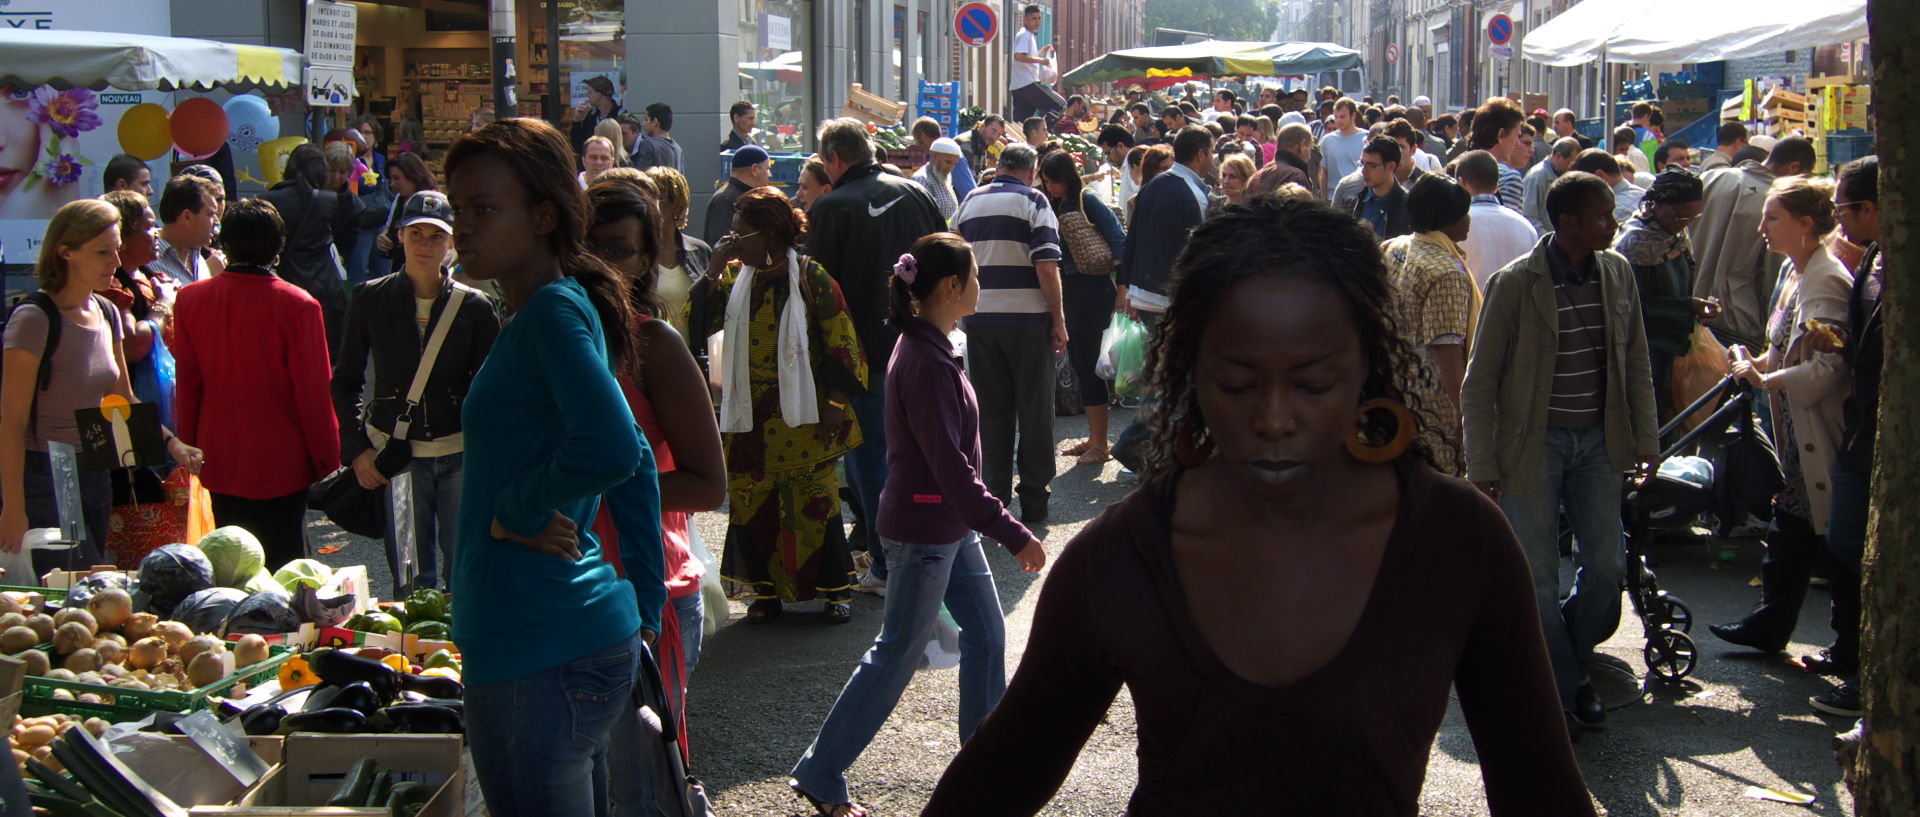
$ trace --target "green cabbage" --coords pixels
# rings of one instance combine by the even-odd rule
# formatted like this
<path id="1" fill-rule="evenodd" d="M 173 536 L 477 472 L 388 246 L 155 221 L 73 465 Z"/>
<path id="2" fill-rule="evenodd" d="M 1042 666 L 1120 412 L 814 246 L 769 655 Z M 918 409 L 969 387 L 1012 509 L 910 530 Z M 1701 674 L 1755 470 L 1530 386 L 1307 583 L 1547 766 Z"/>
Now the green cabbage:
<path id="1" fill-rule="evenodd" d="M 208 558 L 213 568 L 215 586 L 239 588 L 255 577 L 265 573 L 263 547 L 253 534 L 239 526 L 226 526 L 211 531 L 199 541 L 198 546 Z"/>
<path id="2" fill-rule="evenodd" d="M 331 569 L 321 562 L 311 559 L 297 559 L 288 563 L 273 574 L 273 579 L 285 588 L 291 590 L 303 585 L 318 591 L 331 580 Z"/>

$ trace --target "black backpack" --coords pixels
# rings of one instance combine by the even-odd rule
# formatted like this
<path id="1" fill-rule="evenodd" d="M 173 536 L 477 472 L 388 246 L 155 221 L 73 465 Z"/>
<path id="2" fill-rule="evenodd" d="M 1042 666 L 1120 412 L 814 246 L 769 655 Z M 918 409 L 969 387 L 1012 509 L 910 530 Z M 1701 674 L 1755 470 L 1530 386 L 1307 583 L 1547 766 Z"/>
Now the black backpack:
<path id="1" fill-rule="evenodd" d="M 37 432 L 37 401 L 39 393 L 50 388 L 53 366 L 53 357 L 61 338 L 63 321 L 60 310 L 48 293 L 36 290 L 18 299 L 7 311 L 5 320 L 0 320 L 0 331 L 23 304 L 32 304 L 40 309 L 47 317 L 47 339 L 39 361 L 36 378 L 36 385 L 30 405 L 27 426 L 29 436 Z"/>

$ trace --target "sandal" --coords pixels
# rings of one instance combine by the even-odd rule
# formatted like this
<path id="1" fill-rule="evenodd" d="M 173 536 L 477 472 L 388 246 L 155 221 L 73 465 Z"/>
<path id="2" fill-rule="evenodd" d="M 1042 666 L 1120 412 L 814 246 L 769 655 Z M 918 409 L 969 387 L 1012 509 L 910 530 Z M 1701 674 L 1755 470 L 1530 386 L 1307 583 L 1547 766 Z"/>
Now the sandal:
<path id="1" fill-rule="evenodd" d="M 1086 453 L 1092 447 L 1092 441 L 1089 439 L 1076 444 L 1064 447 L 1059 451 L 1062 456 L 1078 457 Z"/>
<path id="2" fill-rule="evenodd" d="M 751 603 L 748 608 L 745 619 L 748 624 L 767 624 L 780 616 L 783 611 L 782 605 L 778 600 L 770 599 L 763 599 Z"/>
<path id="3" fill-rule="evenodd" d="M 852 803 L 829 804 L 816 798 L 802 789 L 798 781 L 790 778 L 787 782 L 788 786 L 811 806 L 820 817 L 865 817 L 868 813 L 864 808 Z"/>
<path id="4" fill-rule="evenodd" d="M 850 602 L 826 602 L 824 613 L 828 624 L 844 624 L 850 622 L 852 617 L 852 606 Z"/>

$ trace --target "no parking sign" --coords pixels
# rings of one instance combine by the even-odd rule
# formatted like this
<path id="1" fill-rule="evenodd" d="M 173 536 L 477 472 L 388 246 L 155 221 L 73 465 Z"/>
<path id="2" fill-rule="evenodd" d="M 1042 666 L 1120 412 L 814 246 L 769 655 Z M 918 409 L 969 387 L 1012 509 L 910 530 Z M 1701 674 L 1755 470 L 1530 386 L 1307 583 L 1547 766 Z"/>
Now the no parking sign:
<path id="1" fill-rule="evenodd" d="M 998 14 L 992 6 L 982 2 L 970 2 L 960 7 L 956 13 L 953 29 L 960 40 L 965 44 L 971 46 L 982 46 L 992 41 L 998 31 Z"/>

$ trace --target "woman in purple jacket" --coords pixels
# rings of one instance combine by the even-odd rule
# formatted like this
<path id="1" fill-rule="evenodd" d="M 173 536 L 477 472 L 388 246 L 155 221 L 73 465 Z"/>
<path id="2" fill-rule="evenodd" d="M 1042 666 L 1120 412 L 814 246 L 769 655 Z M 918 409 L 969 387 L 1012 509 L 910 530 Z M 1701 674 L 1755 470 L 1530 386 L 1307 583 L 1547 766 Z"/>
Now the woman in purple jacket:
<path id="1" fill-rule="evenodd" d="M 963 743 L 1005 692 L 1005 641 L 1001 607 L 979 536 L 984 534 L 1008 547 L 1026 572 L 1038 572 L 1047 560 L 1042 544 L 986 489 L 980 475 L 978 403 L 947 336 L 976 308 L 981 288 L 971 247 L 956 233 L 936 233 L 920 239 L 899 260 L 890 283 L 893 321 L 902 334 L 888 367 L 885 396 L 886 423 L 895 441 L 888 449 L 889 473 L 874 526 L 888 553 L 889 581 L 882 630 L 846 685 L 811 747 L 795 767 L 790 785 L 824 817 L 857 817 L 868 812 L 851 802 L 844 773 L 886 721 L 915 671 L 944 602 L 961 629 L 959 734 Z"/>

